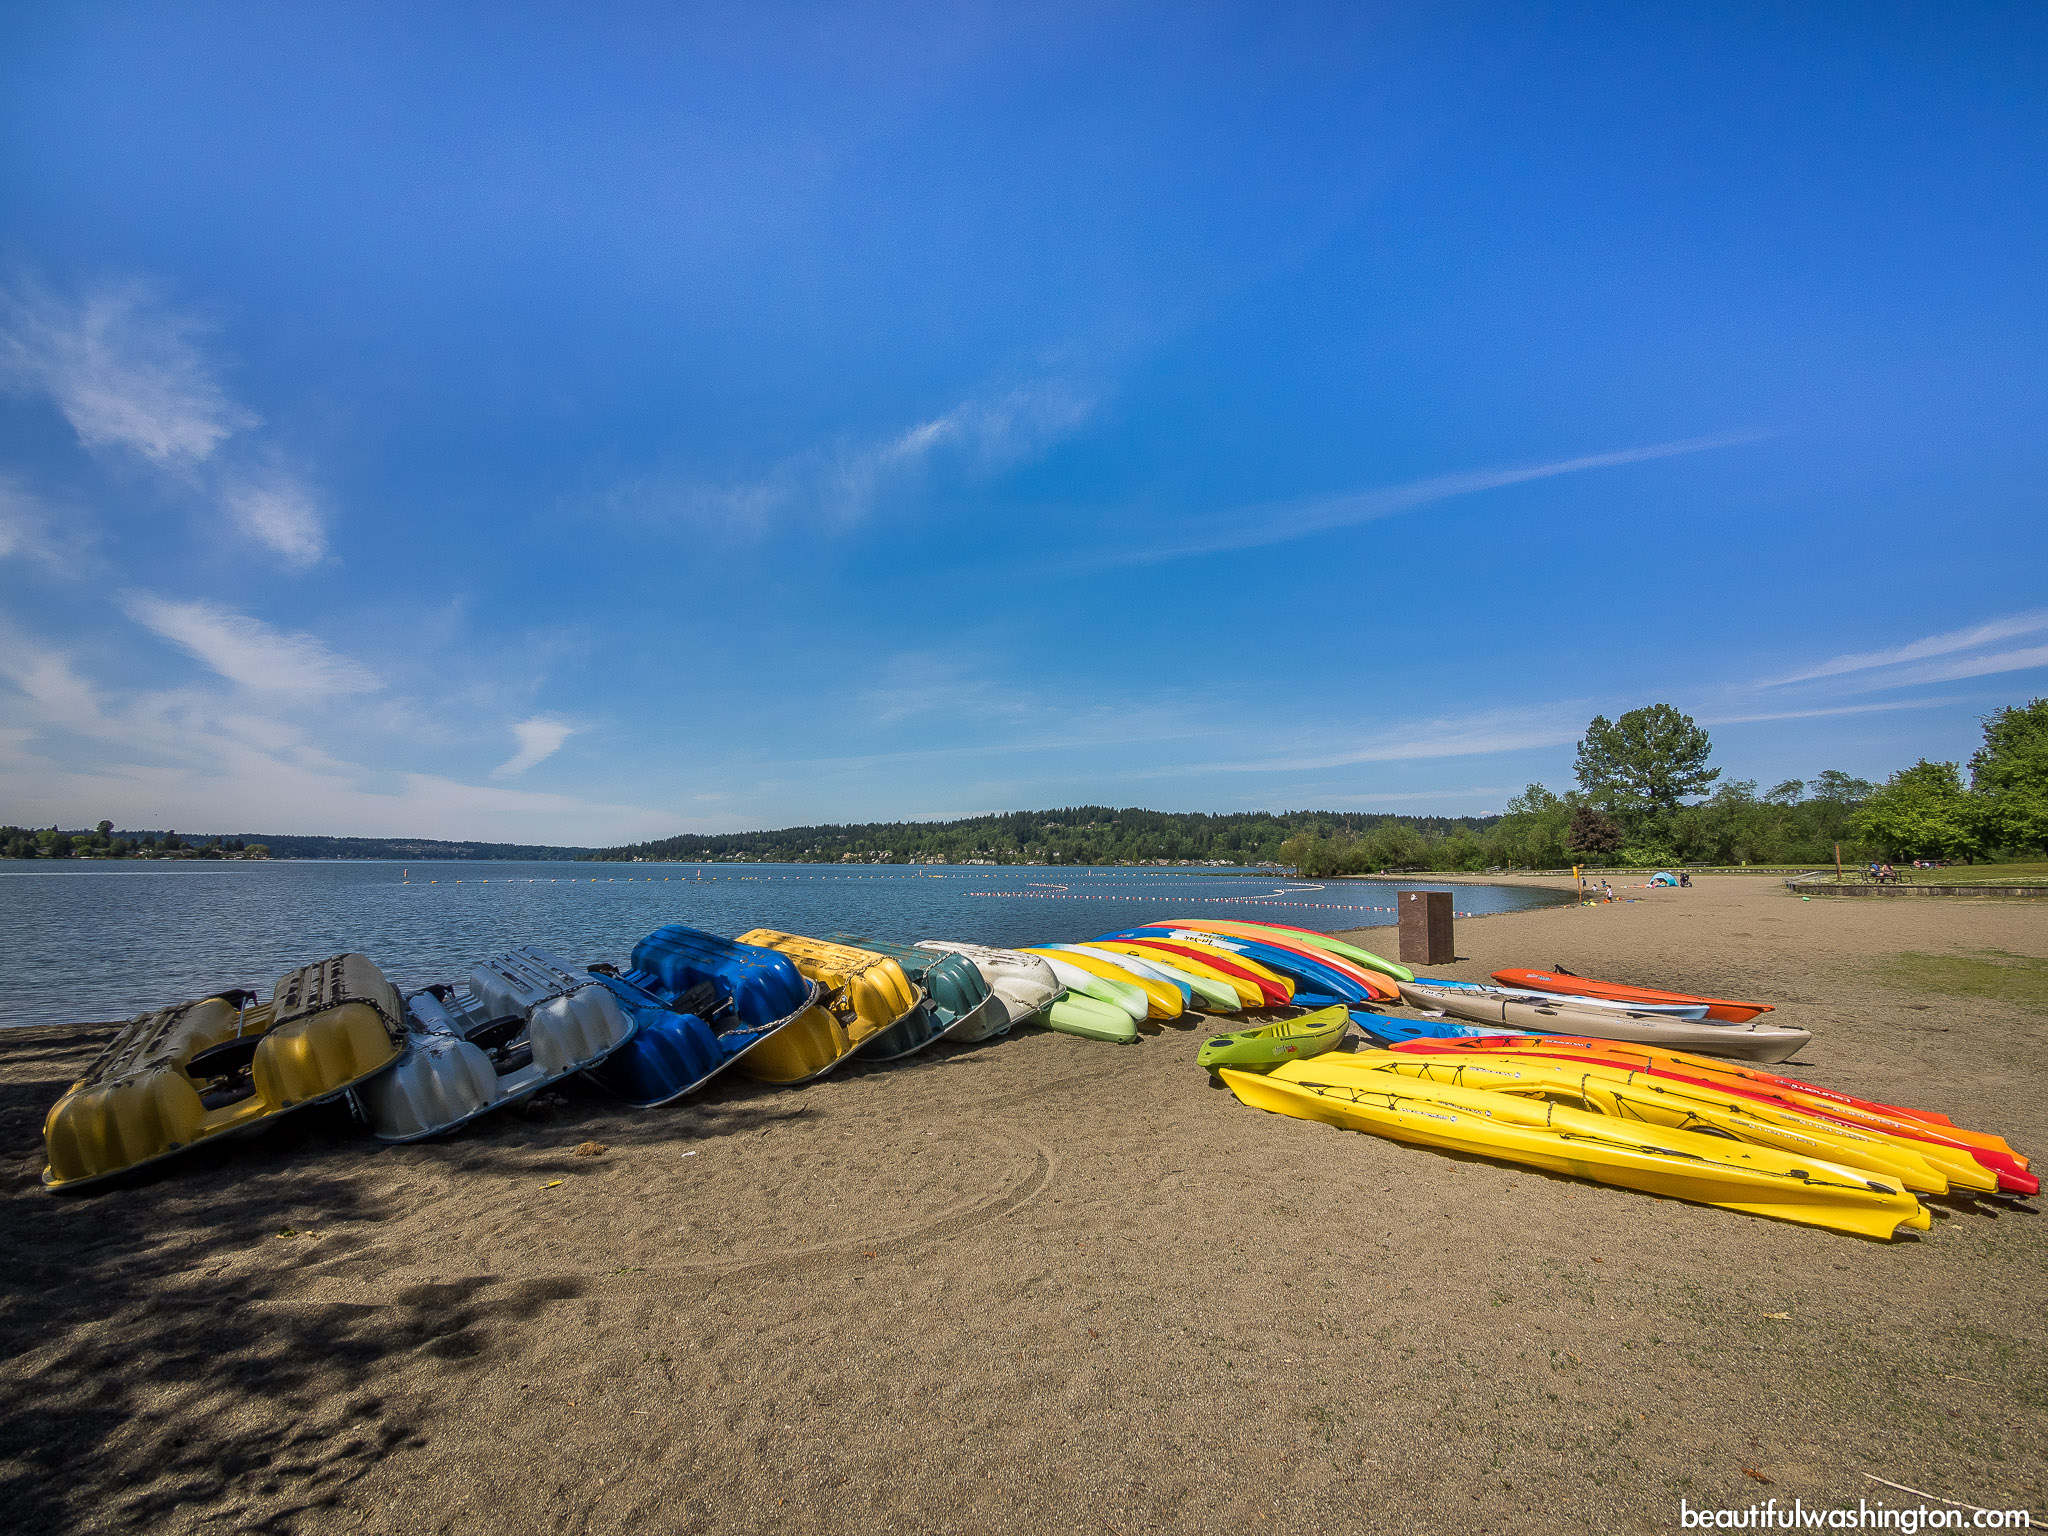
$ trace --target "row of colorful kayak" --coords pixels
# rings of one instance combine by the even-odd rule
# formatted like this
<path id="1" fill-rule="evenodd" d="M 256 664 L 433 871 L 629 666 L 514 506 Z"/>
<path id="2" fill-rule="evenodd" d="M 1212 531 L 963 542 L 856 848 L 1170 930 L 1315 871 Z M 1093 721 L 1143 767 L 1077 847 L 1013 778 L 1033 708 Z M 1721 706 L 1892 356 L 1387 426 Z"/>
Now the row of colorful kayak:
<path id="1" fill-rule="evenodd" d="M 1252 1026 L 1207 1038 L 1197 1059 L 1248 1105 L 1380 1135 L 1876 1237 L 1929 1225 L 1917 1195 L 2036 1193 L 2026 1160 L 1997 1137 L 1964 1130 L 1929 1112 L 1870 1102 L 1737 1063 L 1784 1061 L 1810 1036 L 1759 1022 L 1771 1007 L 1580 978 L 1563 969 L 1496 971 L 1490 985 L 1424 977 L 1329 935 L 1279 925 L 1187 919 L 1123 929 L 1085 942 L 1007 949 L 950 940 L 898 942 L 840 933 L 817 938 L 761 928 L 732 939 L 673 924 L 641 939 L 625 967 L 573 965 L 532 946 L 491 957 L 459 981 L 401 993 L 366 956 L 343 955 L 288 973 L 265 1001 L 238 989 L 139 1016 L 119 1033 L 46 1119 L 49 1188 L 82 1187 L 345 1094 L 377 1138 L 398 1143 L 446 1133 L 578 1073 L 638 1107 L 671 1103 L 730 1071 L 769 1085 L 804 1084 L 848 1061 L 890 1062 L 940 1043 L 986 1041 L 1024 1023 L 1120 1044 L 1161 1022 L 1253 1013 Z M 1373 1049 L 1339 1050 L 1354 1026 Z"/>
<path id="2" fill-rule="evenodd" d="M 1677 1051 L 1559 1035 L 1495 1034 L 1453 1039 L 1390 1039 L 1379 1017 L 1334 1010 L 1210 1040 L 1198 1060 L 1248 1106 L 1405 1142 L 1880 1239 L 1932 1226 L 1921 1196 L 2032 1196 L 2041 1188 L 2027 1161 L 2000 1137 L 1955 1126 L 1942 1114 L 1864 1099 L 1735 1063 Z M 1347 1020 L 1390 1048 L 1339 1051 Z"/>
<path id="3" fill-rule="evenodd" d="M 46 1186 L 79 1188 L 346 1094 L 377 1138 L 398 1143 L 449 1132 L 579 1073 L 632 1105 L 655 1107 L 684 1097 L 730 1069 L 764 1084 L 800 1085 L 851 1059 L 886 1063 L 940 1043 L 984 1041 L 1025 1022 L 1096 1040 L 1132 1042 L 1148 1019 L 1394 997 L 1398 967 L 1321 935 L 1263 934 L 1247 925 L 1191 924 L 1110 934 L 1094 944 L 1012 950 L 946 940 L 903 943 L 841 933 L 817 938 L 760 928 L 733 939 L 674 924 L 643 937 L 626 966 L 578 966 L 532 946 L 487 958 L 463 979 L 402 993 L 367 956 L 349 953 L 297 969 L 279 980 L 268 999 L 238 988 L 139 1015 L 120 1031 L 46 1117 Z"/>

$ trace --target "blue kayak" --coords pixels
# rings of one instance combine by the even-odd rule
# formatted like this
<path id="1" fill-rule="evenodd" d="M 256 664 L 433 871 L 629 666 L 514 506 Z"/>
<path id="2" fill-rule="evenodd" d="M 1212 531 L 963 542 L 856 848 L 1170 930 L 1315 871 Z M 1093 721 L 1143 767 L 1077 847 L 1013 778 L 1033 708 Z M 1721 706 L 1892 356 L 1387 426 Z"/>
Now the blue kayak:
<path id="1" fill-rule="evenodd" d="M 628 970 L 622 974 L 600 972 L 600 978 L 638 1025 L 633 1039 L 585 1074 L 607 1091 L 641 1108 L 666 1104 L 698 1088 L 738 1061 L 746 1052 L 805 1015 L 817 1000 L 818 989 L 787 956 L 681 925 L 668 925 L 646 936 L 634 947 Z"/>
<path id="2" fill-rule="evenodd" d="M 1178 928 L 1171 924 L 1141 926 L 1103 937 L 1116 939 L 1145 938 L 1164 938 L 1187 942 L 1198 940 L 1209 947 L 1244 956 L 1289 979 L 1297 986 L 1294 1003 L 1305 1008 L 1373 1002 L 1373 994 L 1356 980 L 1299 953 L 1235 935 L 1222 935 Z"/>
<path id="3" fill-rule="evenodd" d="M 1375 1044 L 1383 1048 L 1414 1039 L 1449 1039 L 1478 1037 L 1502 1034 L 1501 1029 L 1452 1023 L 1444 1020 L 1402 1018 L 1361 1010 L 1351 1010 L 1350 1018 Z"/>

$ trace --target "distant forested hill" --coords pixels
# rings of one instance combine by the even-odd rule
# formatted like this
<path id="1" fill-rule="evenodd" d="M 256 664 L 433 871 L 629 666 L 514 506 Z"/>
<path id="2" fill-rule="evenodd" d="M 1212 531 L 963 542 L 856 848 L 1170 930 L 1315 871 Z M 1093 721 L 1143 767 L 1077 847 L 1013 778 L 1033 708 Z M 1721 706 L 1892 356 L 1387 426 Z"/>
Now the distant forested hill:
<path id="1" fill-rule="evenodd" d="M 1243 864 L 1282 863 L 1281 844 L 1294 836 L 1344 837 L 1397 823 L 1431 841 L 1461 831 L 1479 833 L 1499 819 L 1346 814 L 1331 812 L 1178 813 L 1090 806 L 985 816 L 953 821 L 832 825 L 715 835 L 684 835 L 600 851 L 594 857 L 605 860 L 808 862 L 893 861 L 940 858 L 956 863 L 978 858 L 1005 862 L 1089 864 L 1182 860 Z"/>
<path id="2" fill-rule="evenodd" d="M 456 841 L 411 838 L 395 839 L 241 834 L 241 840 L 264 843 L 273 858 L 481 860 L 570 860 L 591 858 L 598 851 L 585 847 Z"/>
<path id="3" fill-rule="evenodd" d="M 462 860 L 566 860 L 588 858 L 596 851 L 589 848 L 409 838 L 391 839 L 274 834 L 205 834 L 170 831 L 119 831 L 104 819 L 96 828 L 71 832 L 55 827 L 36 830 L 0 824 L 0 858 L 195 859 L 251 859 L 278 858 Z"/>

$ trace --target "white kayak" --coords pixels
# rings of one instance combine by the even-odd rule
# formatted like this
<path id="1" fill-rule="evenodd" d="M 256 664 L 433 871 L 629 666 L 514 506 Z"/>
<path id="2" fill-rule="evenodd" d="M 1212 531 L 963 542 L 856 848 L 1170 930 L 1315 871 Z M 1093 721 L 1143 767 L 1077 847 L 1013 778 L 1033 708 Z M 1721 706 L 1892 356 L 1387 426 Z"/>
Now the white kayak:
<path id="1" fill-rule="evenodd" d="M 1200 977 L 1165 963 L 1087 944 L 1062 944 L 1054 947 L 1115 964 L 1137 975 L 1157 980 L 1180 990 L 1189 1006 L 1199 1005 L 1202 1011 L 1232 1013 L 1239 1011 L 1240 1000 L 1233 989 L 1210 978 Z"/>
<path id="2" fill-rule="evenodd" d="M 1763 1063 L 1787 1061 L 1811 1040 L 1811 1032 L 1783 1025 L 1714 1023 L 1671 1018 L 1664 1015 L 1528 1002 L 1474 993 L 1463 988 L 1442 988 L 1406 983 L 1399 985 L 1404 1001 L 1414 1007 L 1476 1023 L 1498 1025 L 1509 1032 L 1559 1035 L 1628 1042 L 1705 1055 Z"/>
<path id="3" fill-rule="evenodd" d="M 1657 1014 L 1685 1020 L 1705 1020 L 1709 1007 L 1708 1003 L 1638 1003 L 1499 986 L 1485 983 L 1458 981 L 1429 977 L 1416 977 L 1414 984 L 1441 990 L 1450 990 L 1526 1002 L 1598 1008 L 1623 1012 Z"/>

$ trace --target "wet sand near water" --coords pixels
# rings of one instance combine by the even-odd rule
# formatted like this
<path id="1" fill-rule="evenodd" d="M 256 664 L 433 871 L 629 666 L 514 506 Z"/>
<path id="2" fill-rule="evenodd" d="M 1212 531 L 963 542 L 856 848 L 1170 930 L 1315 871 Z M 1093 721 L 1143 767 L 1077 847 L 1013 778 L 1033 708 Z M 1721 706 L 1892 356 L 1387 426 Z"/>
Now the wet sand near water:
<path id="1" fill-rule="evenodd" d="M 1970 1504 L 2048 1512 L 2047 1227 L 2031 1205 L 1937 1201 L 1932 1232 L 1887 1245 L 1436 1153 L 1245 1109 L 1193 1067 L 1199 1023 L 1119 1048 L 1037 1031 L 779 1092 L 737 1082 L 678 1109 L 632 1112 L 583 1087 L 437 1143 L 379 1149 L 328 1108 L 96 1197 L 53 1198 L 38 1189 L 41 1117 L 104 1036 L 89 1028 L 0 1031 L 0 1135 L 7 1150 L 0 1331 L 0 1501 L 13 1531 L 763 1532 L 1664 1530 L 1689 1503 L 1913 1501 L 1864 1474 Z M 2015 902 L 1801 902 L 1768 877 L 1703 877 L 1691 891 L 1621 891 L 1639 901 L 1460 921 L 1458 977 L 1521 964 L 1764 1001 L 1817 1035 L 1792 1071 L 1863 1095 L 1936 1109 L 2048 1156 L 2042 1012 L 2017 1003 L 1916 993 L 1880 973 L 1898 952 L 2048 954 L 2048 910 Z"/>

